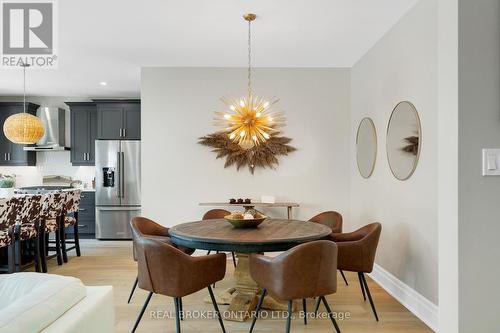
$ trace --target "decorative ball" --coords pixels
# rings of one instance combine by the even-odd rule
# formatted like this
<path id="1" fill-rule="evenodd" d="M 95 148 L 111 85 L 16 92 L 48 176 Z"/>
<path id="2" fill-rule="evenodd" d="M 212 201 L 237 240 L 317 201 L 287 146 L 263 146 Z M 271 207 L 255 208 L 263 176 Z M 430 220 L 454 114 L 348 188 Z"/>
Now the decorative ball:
<path id="1" fill-rule="evenodd" d="M 37 117 L 28 113 L 19 113 L 11 116 L 6 119 L 4 123 L 3 130 L 6 137 L 12 142 L 18 144 L 33 144 L 39 141 L 43 136 L 45 132 L 44 126 L 42 121 Z"/>
<path id="2" fill-rule="evenodd" d="M 254 216 L 252 214 L 246 213 L 245 213 L 243 217 L 245 220 L 250 220 L 254 219 Z"/>

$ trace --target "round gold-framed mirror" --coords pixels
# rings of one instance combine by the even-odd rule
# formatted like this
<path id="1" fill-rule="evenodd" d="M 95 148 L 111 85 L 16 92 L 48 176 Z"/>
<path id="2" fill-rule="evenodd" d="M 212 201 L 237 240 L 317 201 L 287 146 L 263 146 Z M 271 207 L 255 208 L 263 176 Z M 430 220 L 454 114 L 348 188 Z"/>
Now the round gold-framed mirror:
<path id="1" fill-rule="evenodd" d="M 373 173 L 375 167 L 377 155 L 377 135 L 375 126 L 373 121 L 370 117 L 365 117 L 360 121 L 357 132 L 356 139 L 356 153 L 358 170 L 360 174 L 363 178 L 369 178 Z"/>
<path id="2" fill-rule="evenodd" d="M 410 101 L 402 101 L 396 105 L 392 112 L 388 123 L 387 130 L 386 146 L 387 150 L 387 157 L 390 169 L 395 178 L 402 181 L 409 179 L 415 171 L 418 164 L 421 150 L 422 138 L 422 134 L 420 118 L 416 107 Z"/>

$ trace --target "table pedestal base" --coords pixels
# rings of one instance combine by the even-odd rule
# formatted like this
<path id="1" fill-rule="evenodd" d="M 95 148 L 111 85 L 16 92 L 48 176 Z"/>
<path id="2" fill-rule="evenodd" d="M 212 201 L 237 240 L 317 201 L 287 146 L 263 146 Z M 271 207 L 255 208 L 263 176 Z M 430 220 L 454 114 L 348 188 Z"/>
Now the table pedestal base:
<path id="1" fill-rule="evenodd" d="M 251 312 L 255 310 L 261 291 L 258 285 L 252 278 L 250 274 L 249 265 L 248 254 L 243 254 L 237 253 L 238 261 L 234 274 L 236 281 L 236 286 L 219 293 L 216 297 L 217 304 L 229 304 L 229 308 L 226 312 L 225 320 L 238 321 L 242 322 L 251 316 Z M 267 295 L 263 303 L 262 308 L 272 310 L 283 311 L 287 311 L 287 303 L 282 301 L 277 300 L 272 297 Z M 209 298 L 205 302 L 211 302 Z M 295 311 L 295 304 L 293 309 Z"/>

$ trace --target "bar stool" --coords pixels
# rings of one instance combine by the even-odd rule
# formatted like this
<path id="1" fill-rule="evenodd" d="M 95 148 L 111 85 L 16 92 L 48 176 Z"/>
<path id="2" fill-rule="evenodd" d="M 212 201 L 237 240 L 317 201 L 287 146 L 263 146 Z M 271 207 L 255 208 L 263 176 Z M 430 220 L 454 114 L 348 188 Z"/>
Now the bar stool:
<path id="1" fill-rule="evenodd" d="M 68 262 L 67 252 L 74 249 L 76 252 L 76 254 L 79 258 L 81 255 L 79 240 L 78 217 L 81 198 L 81 190 L 74 189 L 72 190 L 64 190 L 63 192 L 66 196 L 65 200 L 64 209 L 63 215 L 64 217 L 61 221 L 59 228 L 60 232 L 61 246 L 62 255 L 64 264 Z M 66 229 L 72 227 L 73 229 L 73 240 L 67 239 Z M 67 244 L 74 245 L 67 248 Z"/>
<path id="2" fill-rule="evenodd" d="M 15 207 L 16 203 L 13 199 L 0 199 L 0 249 L 7 249 L 7 267 L 0 267 L 0 271 L 5 271 L 9 273 L 15 273 L 15 243 L 14 228 L 16 221 L 16 211 Z"/>
<path id="3" fill-rule="evenodd" d="M 15 246 L 16 250 L 16 271 L 21 271 L 33 265 L 34 263 L 36 272 L 40 272 L 40 244 L 39 240 L 40 230 L 40 218 L 42 211 L 42 195 L 20 195 L 13 199 L 16 203 L 16 219 L 15 236 L 16 242 Z M 22 258 L 23 251 L 33 257 L 33 262 L 23 265 Z"/>
<path id="4" fill-rule="evenodd" d="M 47 273 L 47 260 L 55 257 L 59 266 L 63 264 L 61 249 L 60 235 L 59 228 L 65 201 L 65 195 L 60 192 L 48 192 L 43 197 L 43 204 L 40 228 L 41 229 L 40 236 L 40 243 L 41 247 L 40 252 L 40 259 L 42 268 L 42 272 Z M 55 240 L 49 240 L 49 237 L 52 232 L 55 236 Z M 50 251 L 56 252 L 49 256 Z M 54 244 L 54 246 L 50 246 L 50 244 Z"/>

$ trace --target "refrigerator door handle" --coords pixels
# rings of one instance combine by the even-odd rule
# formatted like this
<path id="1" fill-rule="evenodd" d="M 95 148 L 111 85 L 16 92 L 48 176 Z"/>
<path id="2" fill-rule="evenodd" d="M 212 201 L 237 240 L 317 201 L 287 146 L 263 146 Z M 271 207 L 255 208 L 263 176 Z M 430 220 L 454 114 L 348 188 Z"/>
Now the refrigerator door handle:
<path id="1" fill-rule="evenodd" d="M 120 173 L 121 182 L 120 186 L 121 192 L 121 197 L 124 198 L 125 196 L 125 172 L 124 168 L 125 162 L 125 157 L 124 152 L 121 152 L 121 162 L 120 164 L 121 168 Z"/>
<path id="2" fill-rule="evenodd" d="M 121 153 L 119 152 L 117 152 L 117 172 L 118 174 L 116 178 L 117 178 L 117 182 L 116 180 L 117 186 L 117 197 L 120 198 L 121 196 L 121 176 L 122 178 L 121 171 Z"/>

